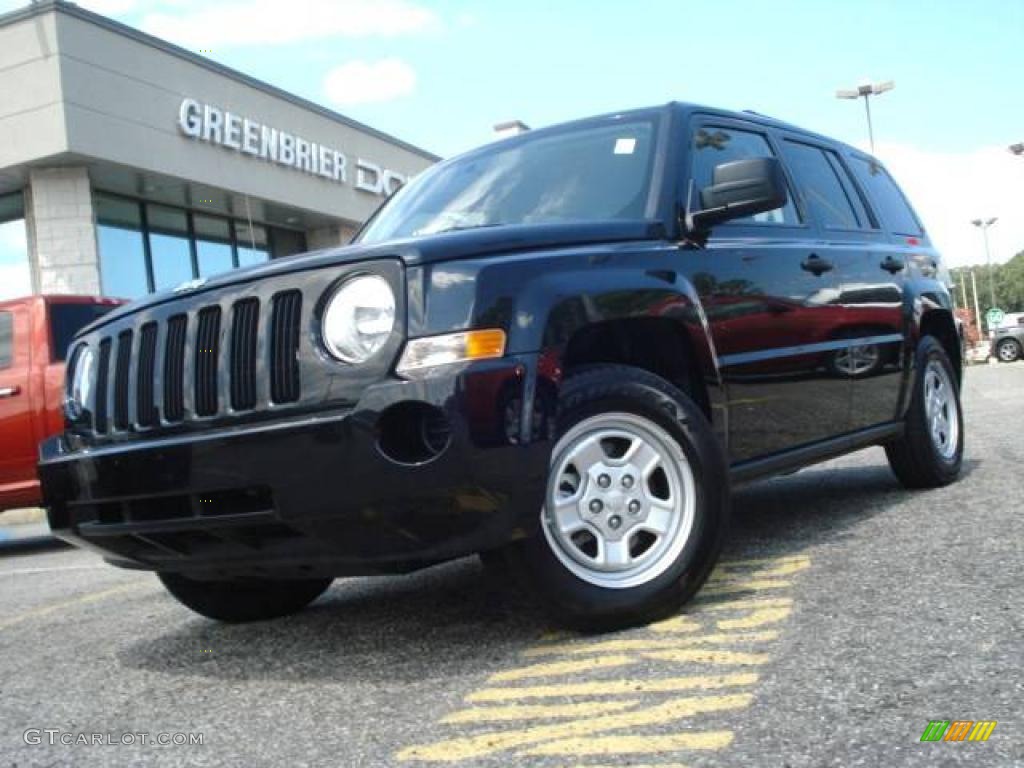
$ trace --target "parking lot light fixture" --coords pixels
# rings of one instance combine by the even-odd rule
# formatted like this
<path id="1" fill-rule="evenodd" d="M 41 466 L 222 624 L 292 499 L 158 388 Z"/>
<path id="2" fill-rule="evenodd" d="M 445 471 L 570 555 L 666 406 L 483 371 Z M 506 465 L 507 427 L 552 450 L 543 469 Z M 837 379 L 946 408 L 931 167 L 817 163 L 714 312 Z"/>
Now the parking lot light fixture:
<path id="1" fill-rule="evenodd" d="M 870 98 L 881 94 L 894 88 L 895 82 L 891 80 L 878 83 L 864 82 L 855 89 L 841 89 L 836 91 L 836 98 L 853 100 L 863 98 L 864 100 L 871 153 L 875 154 L 874 138 L 870 104 Z"/>
<path id="2" fill-rule="evenodd" d="M 991 256 L 989 245 L 988 230 L 992 226 L 997 222 L 998 217 L 992 217 L 985 219 L 974 219 L 971 223 L 982 230 L 988 271 L 990 295 L 990 309 L 996 307 L 994 288 L 994 281 Z"/>

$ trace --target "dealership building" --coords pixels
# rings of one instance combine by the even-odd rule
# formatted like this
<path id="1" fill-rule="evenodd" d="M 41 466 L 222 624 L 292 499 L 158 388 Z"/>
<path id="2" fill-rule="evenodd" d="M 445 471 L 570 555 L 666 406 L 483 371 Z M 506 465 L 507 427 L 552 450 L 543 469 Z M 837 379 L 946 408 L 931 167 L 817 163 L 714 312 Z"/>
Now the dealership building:
<path id="1" fill-rule="evenodd" d="M 390 191 L 437 160 L 431 153 L 181 48 L 66 2 L 40 2 L 0 17 L 0 290 L 11 293 L 11 275 L 28 273 L 25 288 L 33 293 L 81 293 L 131 298 L 252 263 L 346 243 Z"/>

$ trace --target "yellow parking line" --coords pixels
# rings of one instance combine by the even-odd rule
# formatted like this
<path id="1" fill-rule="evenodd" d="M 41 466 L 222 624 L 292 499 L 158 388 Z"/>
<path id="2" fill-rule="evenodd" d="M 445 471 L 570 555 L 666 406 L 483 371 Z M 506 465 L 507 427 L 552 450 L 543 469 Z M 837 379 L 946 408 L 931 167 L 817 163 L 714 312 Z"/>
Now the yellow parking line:
<path id="1" fill-rule="evenodd" d="M 751 578 L 767 578 L 791 575 L 810 568 L 810 559 L 805 557 L 801 559 L 795 559 L 783 563 L 765 564 L 772 566 L 753 570 L 738 569 L 734 566 L 721 566 L 709 577 L 709 582 L 720 581 L 740 575 Z"/>
<path id="2" fill-rule="evenodd" d="M 793 598 L 750 598 L 748 599 L 728 600 L 698 601 L 694 603 L 694 609 L 697 614 L 707 611 L 716 611 L 784 607 L 793 606 Z"/>
<path id="3" fill-rule="evenodd" d="M 752 591 L 761 591 L 787 588 L 792 586 L 792 582 L 779 579 L 753 579 L 749 580 L 725 581 L 706 585 L 700 593 L 704 596 L 725 595 Z"/>
<path id="4" fill-rule="evenodd" d="M 641 702 L 635 700 L 627 700 L 551 705 L 515 705 L 491 707 L 476 707 L 455 712 L 443 718 L 442 723 L 472 723 L 507 722 L 523 720 L 586 717 L 607 714 L 632 708 Z"/>
<path id="5" fill-rule="evenodd" d="M 115 595 L 142 588 L 151 584 L 141 582 L 132 582 L 134 583 L 119 586 L 98 592 L 91 593 L 69 600 L 36 608 L 14 616 L 0 623 L 0 631 L 29 620 L 42 617 L 53 613 L 99 601 Z"/>
<path id="6" fill-rule="evenodd" d="M 696 749 L 717 750 L 728 746 L 733 740 L 733 731 L 709 731 L 703 732 L 655 735 L 611 736 L 566 739 L 543 744 L 521 752 L 522 755 L 537 756 L 564 755 L 585 756 L 596 755 L 649 754 L 668 752 L 684 749 Z"/>
<path id="7" fill-rule="evenodd" d="M 644 637 L 604 641 L 589 643 L 566 643 L 537 647 L 524 651 L 522 655 L 528 657 L 562 654 L 567 655 L 580 655 L 596 653 L 620 653 L 634 651 L 672 649 L 684 646 L 720 643 L 766 642 L 776 639 L 778 634 L 775 630 L 749 633 L 725 633 L 666 638 L 661 637 L 649 638 Z"/>
<path id="8" fill-rule="evenodd" d="M 577 682 L 542 686 L 502 687 L 484 689 L 469 694 L 465 699 L 469 702 L 493 702 L 537 698 L 612 695 L 631 695 L 649 693 L 664 693 L 694 690 L 713 690 L 727 687 L 753 685 L 760 679 L 756 673 L 737 673 L 729 675 L 709 676 L 690 676 L 670 678 L 638 679 L 618 679 L 590 682 Z"/>
<path id="9" fill-rule="evenodd" d="M 604 658 L 539 664 L 505 671 L 494 674 L 488 680 L 492 682 L 511 681 L 536 677 L 567 675 L 599 669 L 624 666 L 639 663 L 639 658 L 621 655 Z"/>
<path id="10" fill-rule="evenodd" d="M 737 560 L 725 560 L 718 563 L 717 567 L 722 568 L 748 567 L 753 566 L 772 565 L 793 562 L 809 562 L 811 558 L 807 555 L 795 555 L 791 556 L 785 556 L 762 558 L 752 558 Z"/>
<path id="11" fill-rule="evenodd" d="M 734 695 L 674 699 L 651 707 L 562 723 L 545 725 L 519 730 L 494 731 L 440 741 L 432 744 L 414 746 L 401 750 L 396 757 L 403 761 L 412 760 L 450 762 L 479 758 L 499 752 L 554 740 L 572 739 L 605 732 L 668 723 L 702 713 L 747 707 L 753 700 L 752 694 L 732 694 Z M 728 744 L 732 737 L 728 731 L 728 739 L 718 734 L 713 745 L 710 738 L 704 748 L 714 749 Z"/>
<path id="12" fill-rule="evenodd" d="M 792 613 L 792 607 L 782 607 L 780 608 L 766 608 L 753 610 L 748 616 L 734 619 L 725 619 L 717 621 L 717 627 L 724 630 L 735 629 L 748 629 L 762 626 L 782 621 Z"/>
<path id="13" fill-rule="evenodd" d="M 727 665 L 759 665 L 769 662 L 770 656 L 766 653 L 758 653 L 695 649 L 681 649 L 679 650 L 644 652 L 643 656 L 653 659 L 675 662 L 692 662 Z"/>
<path id="14" fill-rule="evenodd" d="M 698 631 L 703 627 L 700 623 L 687 616 L 677 616 L 672 618 L 660 621 L 649 625 L 648 629 L 661 633 L 685 633 Z"/>

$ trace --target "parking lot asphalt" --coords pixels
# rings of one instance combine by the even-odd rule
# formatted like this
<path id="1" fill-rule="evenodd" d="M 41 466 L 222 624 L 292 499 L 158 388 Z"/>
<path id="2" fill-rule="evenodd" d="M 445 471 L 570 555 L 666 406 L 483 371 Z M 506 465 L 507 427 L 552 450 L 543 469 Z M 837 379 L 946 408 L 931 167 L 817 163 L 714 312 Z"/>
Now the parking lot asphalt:
<path id="1" fill-rule="evenodd" d="M 966 377 L 967 448 L 963 479 L 947 489 L 911 493 L 898 486 L 878 448 L 737 491 L 732 534 L 713 579 L 684 614 L 657 625 L 587 638 L 559 632 L 496 574 L 467 559 L 406 576 L 340 580 L 307 611 L 285 620 L 240 626 L 221 625 L 193 615 L 164 594 L 153 575 L 114 570 L 91 553 L 67 549 L 0 552 L 0 765 L 395 766 L 779 766 L 1024 766 L 1024 363 L 970 368 Z M 117 741 L 127 734 L 202 734 L 202 745 L 113 744 L 73 745 L 26 744 L 27 729 L 93 734 Z M 998 721 L 987 742 L 920 742 L 922 733 L 930 720 Z"/>

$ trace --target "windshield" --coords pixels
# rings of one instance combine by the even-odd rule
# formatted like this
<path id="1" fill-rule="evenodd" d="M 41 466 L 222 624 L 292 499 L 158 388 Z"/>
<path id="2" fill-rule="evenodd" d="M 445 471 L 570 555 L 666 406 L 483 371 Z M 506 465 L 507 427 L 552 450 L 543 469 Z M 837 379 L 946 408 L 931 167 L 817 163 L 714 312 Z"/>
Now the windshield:
<path id="1" fill-rule="evenodd" d="M 361 234 L 360 242 L 371 243 L 450 231 L 503 225 L 643 218 L 650 188 L 656 123 L 653 118 L 596 126 L 580 127 L 499 144 L 429 169 L 396 193 Z"/>

